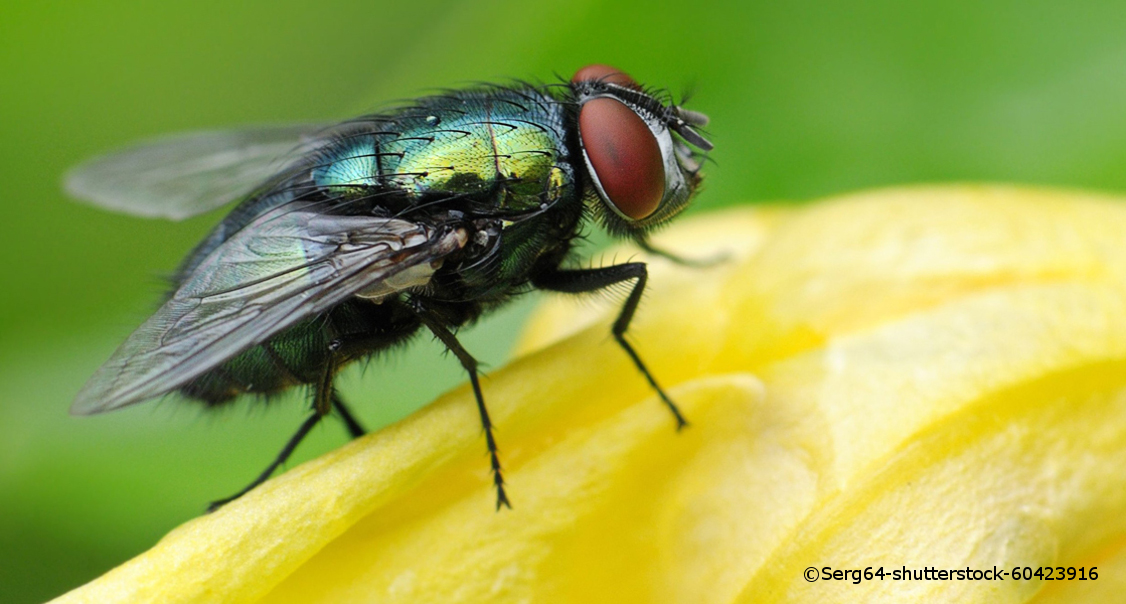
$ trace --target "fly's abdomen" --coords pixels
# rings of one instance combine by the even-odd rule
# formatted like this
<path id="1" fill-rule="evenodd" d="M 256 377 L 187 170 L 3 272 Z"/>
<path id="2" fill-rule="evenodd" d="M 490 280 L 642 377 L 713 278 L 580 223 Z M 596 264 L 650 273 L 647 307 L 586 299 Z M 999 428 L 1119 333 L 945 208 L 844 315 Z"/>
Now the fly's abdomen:
<path id="1" fill-rule="evenodd" d="M 558 101 L 539 91 L 498 89 L 490 91 L 462 93 L 424 99 L 420 104 L 391 115 L 358 122 L 367 130 L 348 134 L 324 152 L 313 171 L 314 184 L 356 196 L 370 195 L 372 186 L 400 191 L 415 201 L 439 195 L 453 199 L 494 195 L 499 208 L 516 212 L 533 209 L 561 194 L 574 177 L 567 150 L 563 108 Z"/>
<path id="2" fill-rule="evenodd" d="M 182 394 L 212 405 L 224 403 L 243 393 L 270 395 L 295 385 L 314 384 L 320 380 L 330 355 L 334 355 L 336 370 L 346 364 L 394 346 L 406 340 L 418 330 L 418 318 L 402 304 L 391 300 L 381 304 L 358 300 L 348 300 L 321 316 L 300 323 L 242 352 L 179 390 Z"/>
<path id="3" fill-rule="evenodd" d="M 243 393 L 272 394 L 295 385 L 315 382 L 317 368 L 323 367 L 329 354 L 329 338 L 324 329 L 311 322 L 305 322 L 281 333 L 258 345 L 252 347 L 233 357 L 209 372 L 202 375 L 180 390 L 183 395 L 215 405 L 226 402 Z"/>

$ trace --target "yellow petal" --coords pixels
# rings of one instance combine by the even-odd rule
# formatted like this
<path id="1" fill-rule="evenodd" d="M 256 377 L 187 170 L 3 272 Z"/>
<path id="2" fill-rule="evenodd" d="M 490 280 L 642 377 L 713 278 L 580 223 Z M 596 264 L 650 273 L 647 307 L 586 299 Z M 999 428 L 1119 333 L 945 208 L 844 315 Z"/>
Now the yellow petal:
<path id="1" fill-rule="evenodd" d="M 462 387 L 400 423 L 283 474 L 218 512 L 177 528 L 151 550 L 59 601 L 89 602 L 648 601 L 656 602 L 1100 601 L 1119 596 L 1126 582 L 1126 282 L 1126 205 L 1100 196 L 1002 187 L 963 186 L 897 189 L 858 194 L 808 205 L 737 210 L 688 221 L 657 240 L 672 251 L 698 258 L 725 249 L 729 262 L 697 271 L 653 260 L 651 287 L 629 337 L 693 424 L 682 433 L 607 332 L 616 306 L 550 303 L 530 322 L 519 359 L 484 381 L 515 509 L 496 513 L 472 393 Z M 1095 581 L 806 581 L 804 570 L 836 569 L 1100 567 Z"/>

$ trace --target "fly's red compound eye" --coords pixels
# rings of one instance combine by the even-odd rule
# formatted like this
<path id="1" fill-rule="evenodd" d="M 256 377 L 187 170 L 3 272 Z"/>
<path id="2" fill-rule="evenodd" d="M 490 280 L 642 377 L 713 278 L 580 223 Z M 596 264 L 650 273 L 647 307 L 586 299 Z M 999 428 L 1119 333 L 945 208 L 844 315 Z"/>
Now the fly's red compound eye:
<path id="1" fill-rule="evenodd" d="M 640 86 L 627 74 L 621 70 L 605 64 L 592 64 L 579 69 L 573 76 L 571 81 L 575 82 L 591 80 L 598 80 L 624 87 L 640 90 Z"/>
<path id="2" fill-rule="evenodd" d="M 622 102 L 610 97 L 598 97 L 587 101 L 581 108 L 579 118 L 579 132 L 588 161 L 609 202 L 623 215 L 633 220 L 642 220 L 656 211 L 664 195 L 665 179 L 663 156 L 655 137 L 643 119 Z"/>

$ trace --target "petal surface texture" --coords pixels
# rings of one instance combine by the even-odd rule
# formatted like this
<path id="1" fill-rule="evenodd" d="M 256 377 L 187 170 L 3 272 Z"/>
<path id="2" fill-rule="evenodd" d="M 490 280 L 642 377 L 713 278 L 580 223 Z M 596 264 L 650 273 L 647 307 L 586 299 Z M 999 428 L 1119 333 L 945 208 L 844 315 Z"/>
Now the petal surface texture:
<path id="1" fill-rule="evenodd" d="M 655 245 L 694 259 L 726 254 L 726 261 L 702 270 L 650 259 L 650 288 L 627 336 L 692 424 L 682 432 L 608 333 L 621 298 L 547 299 L 527 326 L 516 360 L 491 372 L 483 387 L 497 430 L 513 511 L 494 512 L 485 448 L 471 392 L 463 386 L 404 420 L 291 470 L 217 512 L 176 528 L 149 551 L 57 600 L 61 602 L 904 602 L 1119 602 L 1126 591 L 1126 200 L 1086 193 L 987 185 L 889 188 L 803 204 L 753 206 L 686 219 L 655 239 Z M 993 569 L 1097 566 L 1098 580 L 805 580 L 805 569 Z M 605 260 L 644 256 L 623 248 L 605 253 Z"/>

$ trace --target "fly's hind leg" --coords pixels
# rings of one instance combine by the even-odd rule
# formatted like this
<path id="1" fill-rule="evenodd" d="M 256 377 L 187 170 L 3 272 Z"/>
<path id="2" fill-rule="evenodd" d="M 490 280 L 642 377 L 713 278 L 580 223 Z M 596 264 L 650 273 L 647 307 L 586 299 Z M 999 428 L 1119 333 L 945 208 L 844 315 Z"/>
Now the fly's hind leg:
<path id="1" fill-rule="evenodd" d="M 343 406 L 334 392 L 333 383 L 336 367 L 335 358 L 331 354 L 318 382 L 314 385 L 313 414 L 302 423 L 298 430 L 288 441 L 272 463 L 253 481 L 244 488 L 232 496 L 212 502 L 208 507 L 208 512 L 212 512 L 245 494 L 268 480 L 273 473 L 288 460 L 297 447 L 313 428 L 318 423 L 337 405 L 350 430 L 355 421 Z"/>
<path id="2" fill-rule="evenodd" d="M 498 511 L 502 506 L 511 509 L 511 504 L 506 494 L 498 450 L 493 432 L 493 426 L 486 407 L 479 381 L 478 362 L 462 346 L 454 334 L 420 304 L 413 302 L 412 306 L 421 321 L 458 359 L 469 375 L 486 440 L 497 497 L 496 507 Z"/>
<path id="3" fill-rule="evenodd" d="M 331 399 L 332 406 L 340 416 L 352 438 L 357 438 L 365 435 L 366 431 L 354 416 L 347 406 L 337 393 L 333 392 Z"/>
<path id="4" fill-rule="evenodd" d="M 311 430 L 324 416 L 314 414 L 303 422 L 296 434 L 292 436 L 275 459 L 257 478 L 244 488 L 232 496 L 212 502 L 208 507 L 208 512 L 213 512 L 229 502 L 233 501 L 268 480 L 277 468 L 284 464 L 299 444 Z"/>
<path id="5" fill-rule="evenodd" d="M 587 269 L 559 269 L 536 277 L 533 281 L 534 285 L 542 289 L 567 293 L 579 293 L 592 292 L 617 283 L 634 280 L 635 283 L 612 328 L 612 334 L 619 345 L 627 354 L 673 415 L 679 430 L 687 426 L 687 422 L 676 405 L 657 382 L 630 343 L 626 340 L 625 335 L 634 314 L 639 304 L 648 278 L 646 264 L 638 262 L 633 262 L 608 267 Z"/>

